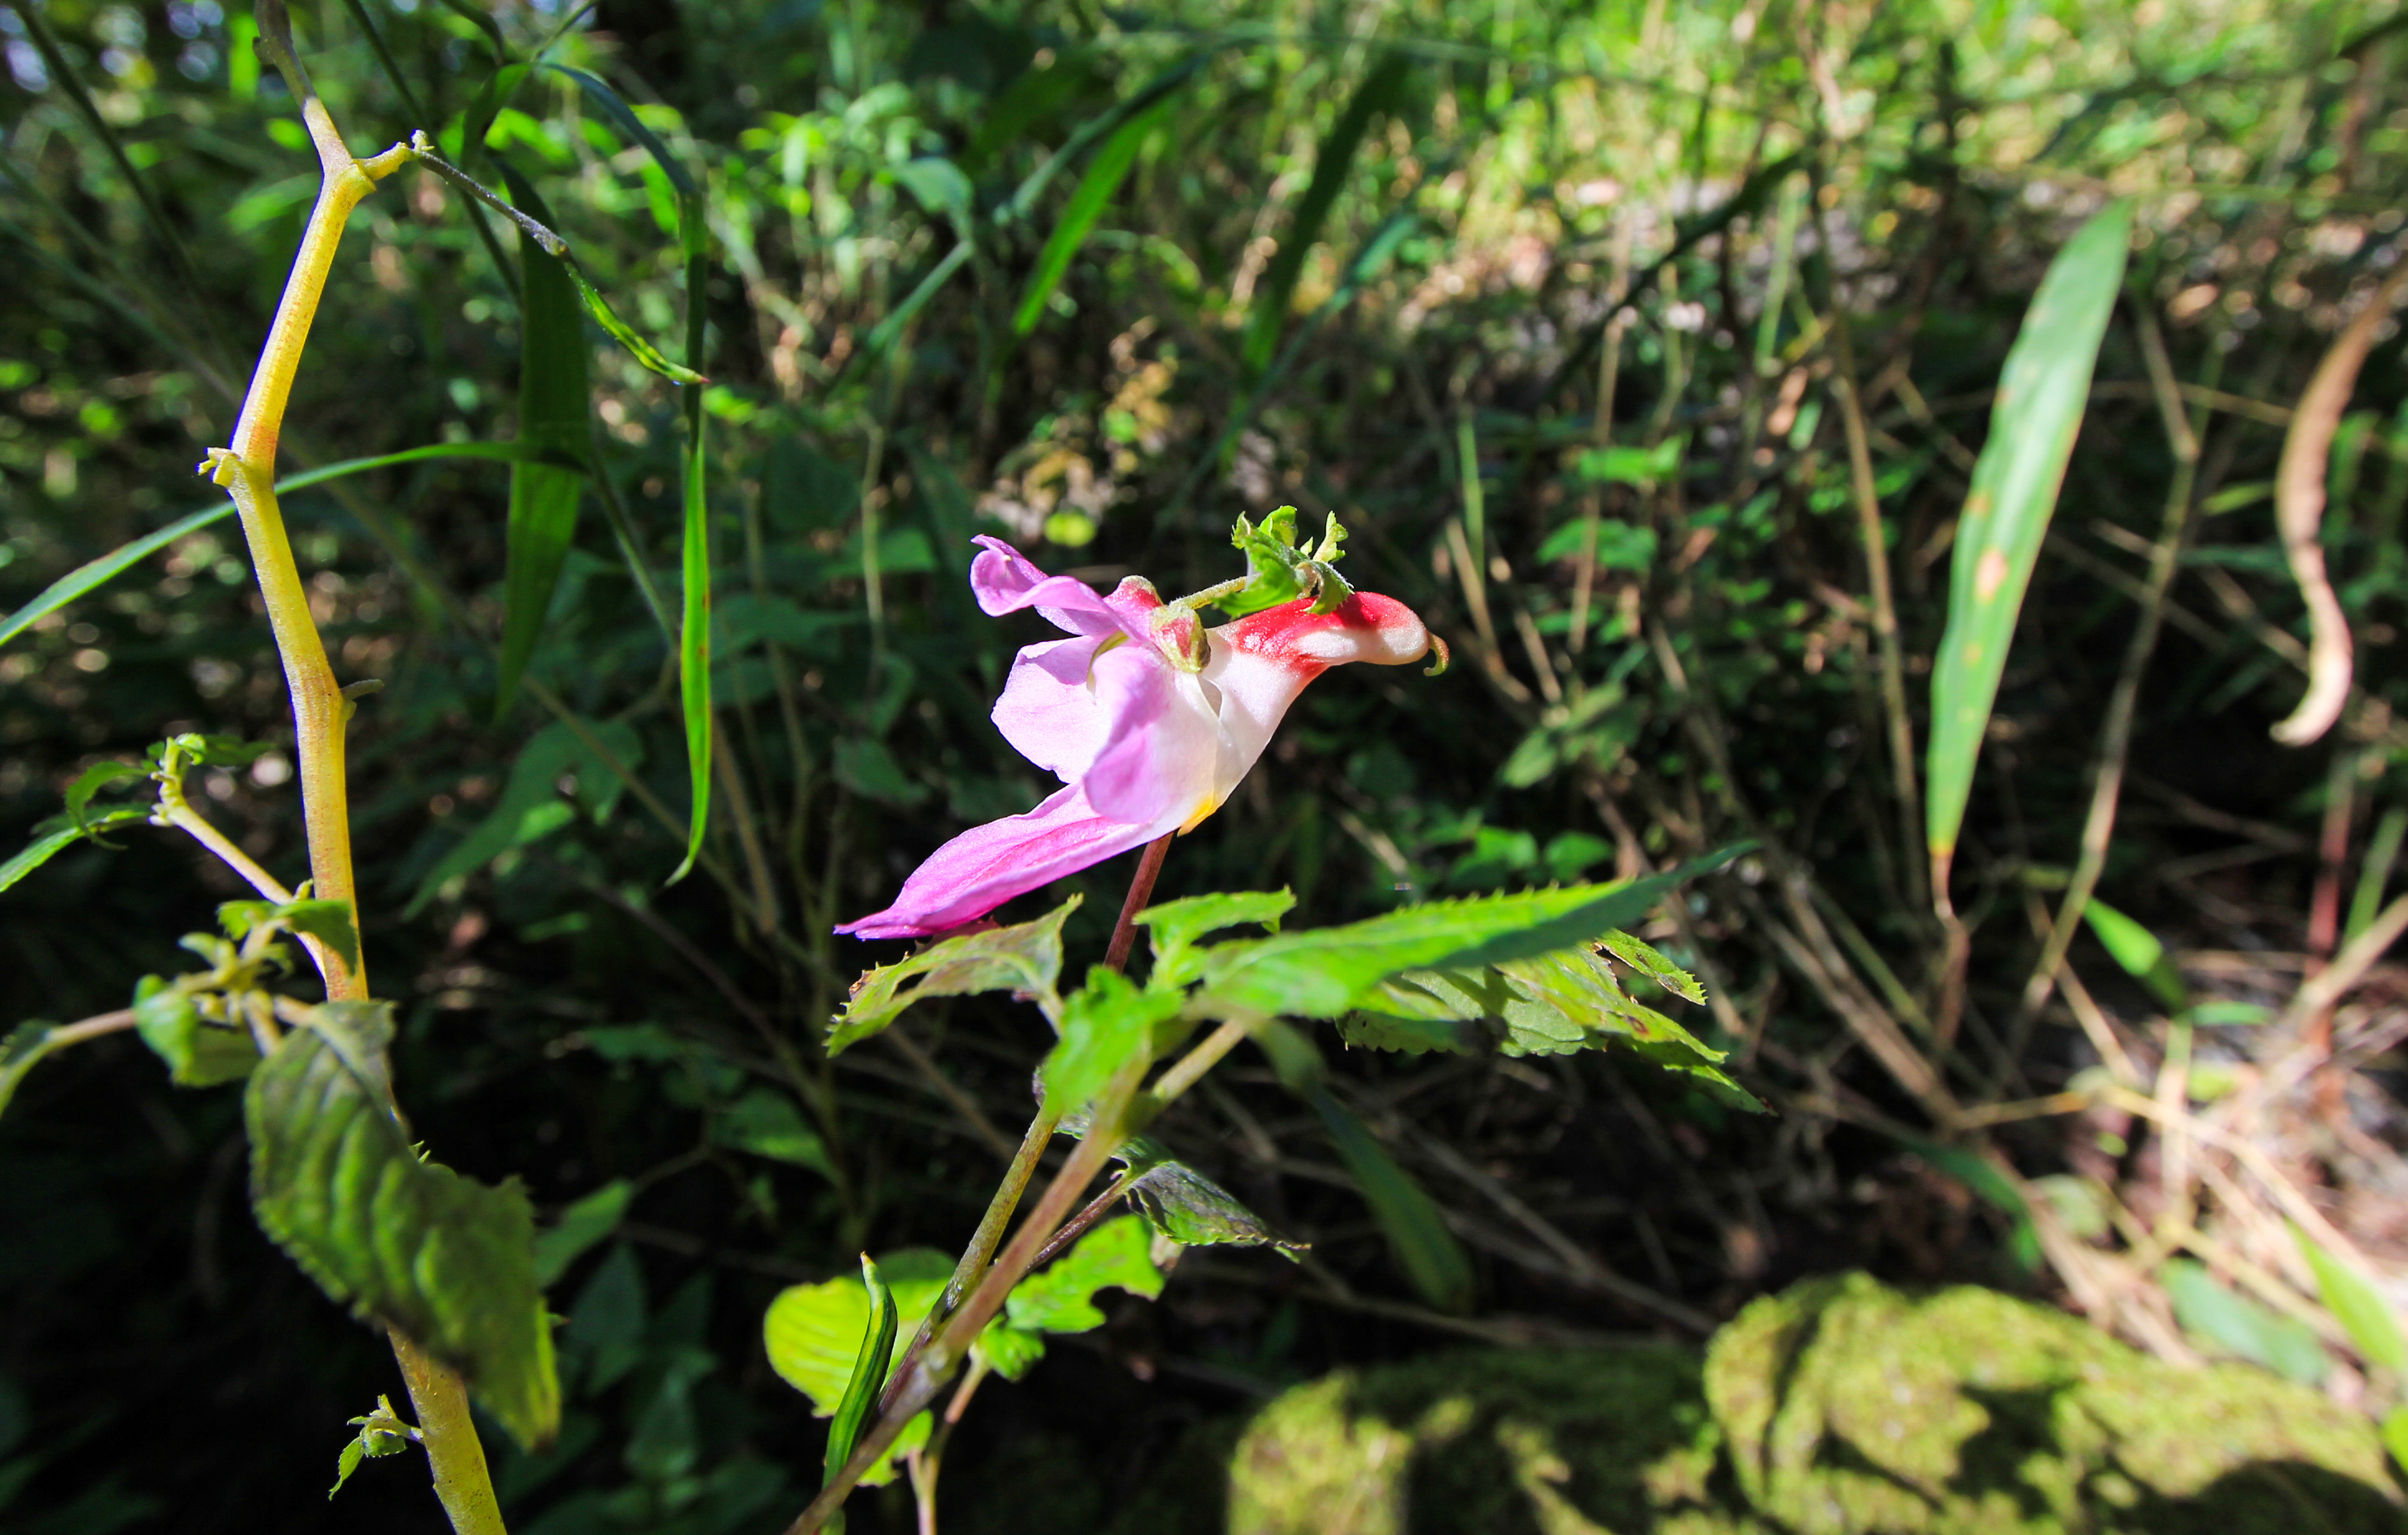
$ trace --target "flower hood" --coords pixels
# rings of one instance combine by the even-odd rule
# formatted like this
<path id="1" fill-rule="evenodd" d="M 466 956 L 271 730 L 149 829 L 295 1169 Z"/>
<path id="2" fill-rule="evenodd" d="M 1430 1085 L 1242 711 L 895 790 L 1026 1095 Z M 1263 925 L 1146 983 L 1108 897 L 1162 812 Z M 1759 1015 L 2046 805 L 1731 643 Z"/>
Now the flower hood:
<path id="1" fill-rule="evenodd" d="M 892 908 L 837 928 L 866 939 L 922 936 L 975 921 L 1009 899 L 1171 832 L 1190 830 L 1223 804 L 1259 758 L 1286 710 L 1307 684 L 1329 667 L 1353 662 L 1397 665 L 1418 660 L 1430 651 L 1430 636 L 1416 613 L 1393 598 L 1358 591 L 1324 614 L 1305 596 L 1206 630 L 1190 611 L 1168 605 L 1141 578 L 1126 578 L 1108 595 L 1070 577 L 1050 577 L 1001 540 L 982 536 L 969 580 L 982 610 L 994 616 L 1031 607 L 1069 636 L 1021 650 L 991 717 L 1007 740 L 1029 761 L 1055 774 L 1067 785 L 1032 811 L 970 829 L 942 846 L 908 879 Z"/>

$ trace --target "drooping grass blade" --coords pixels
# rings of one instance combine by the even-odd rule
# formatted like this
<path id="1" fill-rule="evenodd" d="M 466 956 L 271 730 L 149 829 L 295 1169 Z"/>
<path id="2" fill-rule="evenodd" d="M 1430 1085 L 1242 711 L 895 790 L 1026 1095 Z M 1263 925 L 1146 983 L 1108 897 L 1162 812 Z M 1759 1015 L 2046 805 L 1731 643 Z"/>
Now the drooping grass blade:
<path id="1" fill-rule="evenodd" d="M 1109 202 L 1126 177 L 1144 140 L 1167 116 L 1172 98 L 1167 97 L 1152 108 L 1122 124 L 1098 151 L 1042 250 L 1012 323 L 1015 335 L 1025 336 L 1035 328 L 1050 298 Z"/>
<path id="2" fill-rule="evenodd" d="M 674 884 L 691 870 L 702 847 L 708 825 L 712 740 L 710 655 L 711 604 L 703 384 L 684 385 L 687 439 L 684 446 L 682 560 L 683 603 L 679 648 L 681 694 L 689 760 L 691 806 L 687 847 L 683 860 L 667 882 Z M 708 273 L 708 236 L 700 194 L 694 194 L 681 203 L 681 235 L 686 259 L 687 364 L 697 368 L 702 362 L 707 332 L 704 287 Z"/>
<path id="3" fill-rule="evenodd" d="M 1928 753 L 1927 839 L 1939 876 L 1954 854 L 1977 761 L 2024 595 L 2057 501 L 2086 401 L 2095 362 L 2124 273 L 2132 216 L 2131 203 L 2120 200 L 2085 223 L 2055 259 L 2032 301 L 2000 378 L 1987 439 L 1978 461 L 1956 538 L 1947 625 L 1933 666 L 1931 734 Z"/>
<path id="4" fill-rule="evenodd" d="M 524 230 L 521 234 L 522 351 L 519 405 L 520 441 L 528 447 L 575 459 L 591 441 L 588 359 L 580 296 L 562 261 Z M 548 462 L 523 460 L 512 466 L 507 533 L 506 615 L 494 705 L 495 719 L 506 716 L 541 630 L 576 530 L 586 476 L 578 470 Z M 514 199 L 548 224 L 552 222 L 532 186 L 506 165 Z"/>

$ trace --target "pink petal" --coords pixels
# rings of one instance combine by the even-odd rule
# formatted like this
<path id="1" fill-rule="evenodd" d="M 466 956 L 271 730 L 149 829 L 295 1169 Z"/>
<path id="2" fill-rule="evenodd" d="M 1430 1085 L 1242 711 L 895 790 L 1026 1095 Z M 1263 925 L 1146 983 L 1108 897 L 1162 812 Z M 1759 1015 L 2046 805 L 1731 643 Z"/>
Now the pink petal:
<path id="1" fill-rule="evenodd" d="M 1180 811 L 1167 811 L 1168 820 L 1133 823 L 1105 818 L 1089 804 L 1082 786 L 1076 784 L 1057 792 L 1030 812 L 974 827 L 939 848 L 907 881 L 892 907 L 835 929 L 866 940 L 916 937 L 942 931 L 977 920 L 1010 899 L 1147 842 L 1179 826 Z"/>
<path id="2" fill-rule="evenodd" d="M 982 551 L 973 561 L 969 581 L 981 609 L 992 617 L 1035 606 L 1047 621 L 1072 634 L 1096 636 L 1118 631 L 1140 640 L 1148 638 L 1144 623 L 1125 602 L 1116 602 L 1071 577 L 1050 577 L 1001 539 L 982 534 L 974 539 Z"/>

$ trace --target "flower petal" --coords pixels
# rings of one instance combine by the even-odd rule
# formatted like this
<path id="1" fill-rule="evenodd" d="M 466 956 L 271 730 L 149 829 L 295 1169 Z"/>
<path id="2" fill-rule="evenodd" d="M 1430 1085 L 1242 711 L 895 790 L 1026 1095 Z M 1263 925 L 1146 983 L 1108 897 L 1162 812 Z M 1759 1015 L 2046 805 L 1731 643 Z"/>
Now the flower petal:
<path id="1" fill-rule="evenodd" d="M 1025 758 L 1069 782 L 1082 775 L 1119 733 L 1145 723 L 1142 717 L 1126 718 L 1132 707 L 1158 713 L 1163 700 L 1128 686 L 1129 678 L 1108 689 L 1104 678 L 1118 678 L 1133 663 L 1143 667 L 1146 658 L 1141 649 L 1125 640 L 1082 636 L 1025 647 L 1019 653 L 990 717 L 1010 744 Z M 1169 669 L 1156 658 L 1154 669 Z"/>
<path id="2" fill-rule="evenodd" d="M 982 551 L 973 561 L 969 582 L 982 610 L 992 617 L 1035 606 L 1047 621 L 1070 633 L 1094 637 L 1117 631 L 1141 640 L 1149 634 L 1141 616 L 1071 577 L 1050 577 L 1001 539 L 982 534 L 974 539 Z"/>
<path id="3" fill-rule="evenodd" d="M 1332 666 L 1359 661 L 1381 665 L 1405 664 L 1427 654 L 1430 636 L 1419 617 L 1406 605 L 1378 594 L 1358 592 L 1327 614 L 1311 613 L 1311 599 L 1302 597 L 1208 631 L 1212 651 L 1202 679 L 1220 689 L 1219 716 L 1227 745 L 1215 768 L 1214 804 L 1226 799 L 1259 757 L 1292 703 L 1310 681 Z"/>
<path id="4" fill-rule="evenodd" d="M 973 922 L 1011 898 L 1152 840 L 1179 824 L 1127 823 L 1104 817 L 1090 805 L 1081 784 L 1058 791 L 1030 812 L 976 826 L 941 846 L 908 879 L 892 907 L 835 929 L 866 940 L 924 936 Z"/>
<path id="5" fill-rule="evenodd" d="M 1150 647 L 1117 646 L 1099 659 L 1094 671 L 1098 701 L 1112 716 L 1108 738 L 1080 778 L 1092 804 L 1101 812 L 1128 822 L 1168 819 L 1169 825 L 1182 826 L 1200 819 L 1220 802 L 1214 795 L 1215 767 L 1224 751 L 1217 693 L 1200 678 L 1175 669 Z"/>

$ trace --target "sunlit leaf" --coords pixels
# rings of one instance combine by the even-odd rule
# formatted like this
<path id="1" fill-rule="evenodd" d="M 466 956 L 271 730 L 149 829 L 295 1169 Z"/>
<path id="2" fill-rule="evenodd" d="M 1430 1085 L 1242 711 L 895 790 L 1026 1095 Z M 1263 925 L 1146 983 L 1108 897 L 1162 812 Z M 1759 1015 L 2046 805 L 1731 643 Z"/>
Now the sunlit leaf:
<path id="1" fill-rule="evenodd" d="M 1174 98 L 1168 98 L 1119 126 L 1096 152 L 1039 255 L 1012 322 L 1014 334 L 1025 336 L 1034 330 L 1071 262 L 1131 168 L 1143 142 L 1167 118 Z"/>
<path id="2" fill-rule="evenodd" d="M 2203 1265 L 2184 1257 L 2165 1262 L 2158 1273 L 2178 1322 L 2187 1333 L 2212 1345 L 2211 1352 L 2229 1353 L 2307 1384 L 2318 1384 L 2329 1371 L 2329 1362 L 2313 1329 L 2217 1283 Z"/>
<path id="3" fill-rule="evenodd" d="M 261 1054 L 248 1027 L 204 1020 L 197 998 L 164 977 L 146 974 L 137 984 L 133 1007 L 138 1037 L 169 1067 L 170 1080 L 179 1086 L 202 1088 L 245 1078 L 258 1066 Z"/>
<path id="4" fill-rule="evenodd" d="M 925 997 L 966 995 L 1002 990 L 1051 994 L 1062 965 L 1061 926 L 1080 901 L 1077 897 L 1031 922 L 968 933 L 942 940 L 901 961 L 867 971 L 854 983 L 845 1009 L 833 1023 L 827 1046 L 831 1055 L 883 1029 L 913 1003 Z"/>
<path id="5" fill-rule="evenodd" d="M 2087 401 L 2094 365 L 2125 271 L 2133 205 L 2123 199 L 2094 217 L 2059 251 L 2033 299 L 2000 378 L 1989 429 L 1956 532 L 1946 628 L 1932 665 L 1932 720 L 1928 756 L 1928 839 L 1934 856 L 1952 856 L 1971 791 L 1972 778 L 2027 586 L 2047 529 Z"/>
<path id="6" fill-rule="evenodd" d="M 1145 1221 L 1129 1215 L 1104 1222 L 1082 1235 L 1068 1252 L 1043 1270 L 1024 1279 L 1007 1298 L 1006 1313 L 1013 1326 L 1024 1330 L 1066 1334 L 1082 1332 L 1103 1326 L 1107 1318 L 1093 1301 L 1097 1291 L 1113 1286 L 1150 1299 L 1160 1295 L 1165 1278 L 1150 1257 L 1151 1235 Z"/>
<path id="7" fill-rule="evenodd" d="M 2322 1300 L 2367 1362 L 2391 1373 L 2395 1379 L 2408 1384 L 2408 1341 L 2388 1301 L 2372 1283 L 2294 1224 L 2293 1239 L 2316 1277 Z"/>
<path id="8" fill-rule="evenodd" d="M 1098 966 L 1091 970 L 1085 986 L 1063 999 L 1061 1037 L 1043 1062 L 1041 1072 L 1049 1100 L 1071 1110 L 1090 1103 L 1134 1057 L 1151 1058 L 1156 1026 L 1179 1013 L 1185 998 L 1175 991 L 1141 990 L 1117 972 Z"/>
<path id="9" fill-rule="evenodd" d="M 1203 895 L 1161 903 L 1140 912 L 1134 920 L 1149 930 L 1154 963 L 1149 982 L 1154 984 L 1183 984 L 1197 978 L 1196 942 L 1209 933 L 1241 925 L 1255 925 L 1276 933 L 1280 919 L 1295 906 L 1295 896 L 1285 888 L 1275 892 L 1236 892 Z"/>
<path id="10" fill-rule="evenodd" d="M 832 1417 L 842 1401 L 872 1313 L 867 1291 L 860 1276 L 848 1274 L 820 1284 L 791 1286 L 775 1297 L 764 1317 L 763 1339 L 767 1356 L 779 1376 L 810 1399 L 815 1416 Z M 886 1254 L 878 1259 L 880 1270 L 892 1293 L 898 1332 L 914 1331 L 941 1295 L 955 1267 L 953 1258 L 930 1249 L 908 1249 Z M 862 1481 L 865 1485 L 882 1485 L 895 1477 L 896 1460 L 926 1441 L 929 1414 L 922 1413 L 908 1425 L 892 1448 Z"/>
<path id="11" fill-rule="evenodd" d="M 117 809 L 86 819 L 83 825 L 62 824 L 64 817 L 36 825 L 35 839 L 23 849 L 0 865 L 0 891 L 6 891 L 75 842 L 114 827 L 149 820 L 150 812 L 147 807 Z"/>
<path id="12" fill-rule="evenodd" d="M 1417 905 L 1352 925 L 1212 946 L 1203 956 L 1204 993 L 1210 999 L 1268 1015 L 1335 1017 L 1356 1007 L 1379 981 L 1406 970 L 1471 968 L 1571 948 L 1598 940 L 1607 931 L 1635 924 L 1678 885 L 1726 865 L 1746 849 L 1738 844 L 1667 872 L 1616 886 L 1580 886 Z"/>

